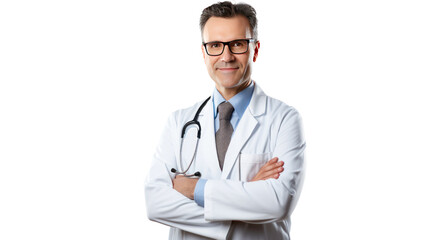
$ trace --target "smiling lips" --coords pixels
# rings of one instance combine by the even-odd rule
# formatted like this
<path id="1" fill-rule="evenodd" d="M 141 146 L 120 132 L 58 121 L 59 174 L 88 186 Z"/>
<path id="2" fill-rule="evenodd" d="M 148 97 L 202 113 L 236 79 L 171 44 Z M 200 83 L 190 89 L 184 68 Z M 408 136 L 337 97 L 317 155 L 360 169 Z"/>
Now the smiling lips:
<path id="1" fill-rule="evenodd" d="M 220 70 L 222 72 L 231 72 L 235 71 L 239 69 L 238 67 L 234 68 L 228 67 L 230 68 L 218 68 L 218 70 Z"/>

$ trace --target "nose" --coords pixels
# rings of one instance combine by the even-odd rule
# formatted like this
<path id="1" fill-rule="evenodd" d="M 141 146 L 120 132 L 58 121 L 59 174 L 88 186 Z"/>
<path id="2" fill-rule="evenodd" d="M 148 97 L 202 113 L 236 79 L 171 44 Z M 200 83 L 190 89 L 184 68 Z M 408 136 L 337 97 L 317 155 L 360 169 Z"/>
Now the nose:
<path id="1" fill-rule="evenodd" d="M 225 45 L 225 47 L 224 51 L 221 56 L 221 61 L 226 62 L 231 62 L 235 60 L 235 58 L 234 54 L 232 54 L 230 50 L 228 45 Z"/>

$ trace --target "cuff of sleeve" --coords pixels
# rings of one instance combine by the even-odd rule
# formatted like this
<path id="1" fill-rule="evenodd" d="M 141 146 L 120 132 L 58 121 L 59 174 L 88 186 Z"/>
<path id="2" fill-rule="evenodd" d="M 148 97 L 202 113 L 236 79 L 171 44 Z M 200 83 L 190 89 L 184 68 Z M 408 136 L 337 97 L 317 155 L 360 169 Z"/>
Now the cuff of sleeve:
<path id="1" fill-rule="evenodd" d="M 196 185 L 194 192 L 194 199 L 198 206 L 204 207 L 204 188 L 207 181 L 207 179 L 199 179 Z"/>

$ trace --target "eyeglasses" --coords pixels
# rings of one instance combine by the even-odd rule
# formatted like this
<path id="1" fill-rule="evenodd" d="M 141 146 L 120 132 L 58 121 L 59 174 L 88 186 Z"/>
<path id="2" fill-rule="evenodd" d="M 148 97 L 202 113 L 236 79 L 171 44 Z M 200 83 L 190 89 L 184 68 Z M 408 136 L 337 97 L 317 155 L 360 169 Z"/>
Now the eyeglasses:
<path id="1" fill-rule="evenodd" d="M 203 41 L 203 44 L 205 48 L 206 52 L 209 56 L 217 56 L 221 55 L 224 51 L 225 45 L 228 45 L 230 52 L 234 54 L 242 54 L 247 52 L 248 50 L 249 42 L 253 42 L 256 40 L 252 39 L 238 39 L 228 42 L 224 42 L 216 41 L 204 43 Z"/>

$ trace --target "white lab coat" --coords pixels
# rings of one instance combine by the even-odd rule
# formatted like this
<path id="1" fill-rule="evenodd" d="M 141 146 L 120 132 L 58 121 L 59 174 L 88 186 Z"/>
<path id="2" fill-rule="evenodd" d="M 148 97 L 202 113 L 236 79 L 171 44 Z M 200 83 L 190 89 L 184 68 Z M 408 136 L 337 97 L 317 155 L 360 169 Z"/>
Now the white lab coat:
<path id="1" fill-rule="evenodd" d="M 296 110 L 280 101 L 267 96 L 256 83 L 251 101 L 235 130 L 225 157 L 223 171 L 220 170 L 216 152 L 213 105 L 210 100 L 200 114 L 198 119 L 201 123 L 202 131 L 195 162 L 191 166 L 188 173 L 201 172 L 202 178 L 209 179 L 205 186 L 205 208 L 201 207 L 172 188 L 172 179 L 176 176 L 170 172 L 171 167 L 181 170 L 179 159 L 180 134 L 184 124 L 193 118 L 202 101 L 189 108 L 177 111 L 170 117 L 155 154 L 145 186 L 147 213 L 150 220 L 171 226 L 170 239 L 235 239 L 233 240 L 289 239 L 290 223 L 290 216 L 299 197 L 304 175 L 304 152 L 305 146 L 300 117 Z M 248 182 L 269 159 L 277 157 L 284 162 L 284 169 L 279 178 L 253 182 Z M 182 153 L 183 168 L 187 168 L 195 148 L 196 128 L 191 128 L 187 132 Z"/>

